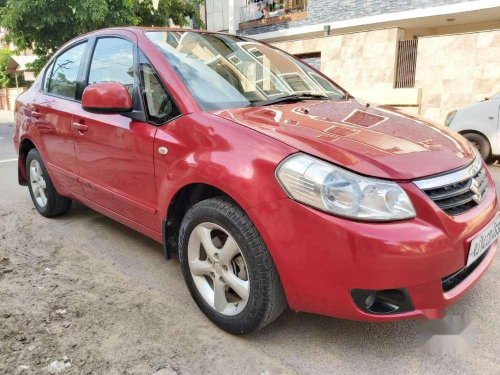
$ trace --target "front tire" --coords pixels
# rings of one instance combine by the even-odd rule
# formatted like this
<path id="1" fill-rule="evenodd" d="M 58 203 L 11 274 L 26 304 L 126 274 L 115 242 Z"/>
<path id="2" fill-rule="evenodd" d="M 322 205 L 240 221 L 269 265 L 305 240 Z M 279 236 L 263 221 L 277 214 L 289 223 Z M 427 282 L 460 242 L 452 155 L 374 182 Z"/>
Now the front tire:
<path id="1" fill-rule="evenodd" d="M 183 274 L 189 290 L 197 305 L 208 318 L 225 331 L 235 334 L 246 334 L 263 327 L 277 318 L 287 306 L 282 286 L 276 269 L 269 252 L 258 231 L 243 210 L 229 199 L 218 197 L 199 202 L 189 209 L 181 224 L 179 240 L 179 253 Z"/>
<path id="2" fill-rule="evenodd" d="M 478 151 L 484 161 L 488 163 L 492 162 L 491 147 L 488 139 L 480 134 L 476 133 L 466 133 L 462 135 L 478 150 Z"/>
<path id="3" fill-rule="evenodd" d="M 55 217 L 67 213 L 71 206 L 72 200 L 58 194 L 51 180 L 44 163 L 37 149 L 31 149 L 26 158 L 26 169 L 29 189 L 31 197 L 35 207 L 40 214 L 46 217 Z"/>

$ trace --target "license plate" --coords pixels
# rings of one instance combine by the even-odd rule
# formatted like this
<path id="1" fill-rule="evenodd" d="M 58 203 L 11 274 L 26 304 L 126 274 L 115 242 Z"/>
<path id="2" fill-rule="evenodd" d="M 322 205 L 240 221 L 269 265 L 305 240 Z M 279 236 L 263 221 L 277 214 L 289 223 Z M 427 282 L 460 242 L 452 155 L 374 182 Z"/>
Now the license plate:
<path id="1" fill-rule="evenodd" d="M 471 242 L 468 258 L 467 265 L 468 266 L 476 260 L 489 249 L 492 244 L 496 241 L 500 234 L 500 216 L 497 216 L 494 220 L 475 237 Z"/>

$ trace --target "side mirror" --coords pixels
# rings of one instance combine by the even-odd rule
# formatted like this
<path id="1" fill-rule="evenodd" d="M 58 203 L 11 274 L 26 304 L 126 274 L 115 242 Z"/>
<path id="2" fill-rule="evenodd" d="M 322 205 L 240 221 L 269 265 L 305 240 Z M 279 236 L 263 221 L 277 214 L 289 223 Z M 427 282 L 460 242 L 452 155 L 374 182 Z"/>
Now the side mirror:
<path id="1" fill-rule="evenodd" d="M 131 97 L 126 87 L 121 84 L 114 82 L 102 82 L 100 83 L 93 84 L 85 88 L 82 98 L 82 108 L 87 111 L 95 113 L 105 113 L 109 114 L 130 112 L 133 108 Z"/>

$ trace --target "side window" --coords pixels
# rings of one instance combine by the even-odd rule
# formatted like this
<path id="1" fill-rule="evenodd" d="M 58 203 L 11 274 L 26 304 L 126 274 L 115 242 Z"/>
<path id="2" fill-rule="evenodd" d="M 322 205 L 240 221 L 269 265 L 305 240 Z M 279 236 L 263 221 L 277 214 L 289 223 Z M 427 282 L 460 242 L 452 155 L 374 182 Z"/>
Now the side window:
<path id="1" fill-rule="evenodd" d="M 64 52 L 56 58 L 48 84 L 47 91 L 50 93 L 67 98 L 74 99 L 76 93 L 78 73 L 80 65 L 87 43 L 85 42 L 75 46 Z"/>
<path id="2" fill-rule="evenodd" d="M 88 85 L 101 82 L 116 82 L 122 84 L 128 89 L 130 94 L 132 95 L 134 80 L 134 71 L 133 44 L 125 39 L 110 37 L 105 37 L 97 40 L 90 67 Z"/>
<path id="3" fill-rule="evenodd" d="M 49 88 L 50 79 L 52 70 L 54 64 L 52 62 L 47 68 L 45 71 L 44 75 L 43 88 L 43 92 L 47 92 Z"/>
<path id="4" fill-rule="evenodd" d="M 180 112 L 170 94 L 167 92 L 162 84 L 160 79 L 149 63 L 140 63 L 141 87 L 141 91 L 145 104 L 149 120 L 156 124 L 162 124 L 171 119 L 180 115 Z"/>

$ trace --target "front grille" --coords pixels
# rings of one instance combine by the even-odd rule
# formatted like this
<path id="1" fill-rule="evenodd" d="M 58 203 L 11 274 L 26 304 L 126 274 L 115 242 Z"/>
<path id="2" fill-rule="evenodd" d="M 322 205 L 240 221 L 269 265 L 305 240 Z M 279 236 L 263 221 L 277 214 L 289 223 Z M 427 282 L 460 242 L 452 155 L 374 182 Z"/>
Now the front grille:
<path id="1" fill-rule="evenodd" d="M 477 268 L 487 255 L 489 251 L 489 249 L 470 265 L 467 267 L 465 267 L 458 271 L 450 275 L 446 276 L 442 278 L 442 287 L 444 293 L 449 291 L 458 285 L 463 281 Z"/>
<path id="2" fill-rule="evenodd" d="M 477 206 L 482 200 L 488 187 L 488 181 L 485 168 L 481 160 L 477 157 L 476 160 L 468 167 L 459 171 L 445 175 L 423 180 L 418 180 L 414 182 L 425 193 L 443 210 L 450 215 L 459 215 Z"/>
<path id="3" fill-rule="evenodd" d="M 456 215 L 467 211 L 479 204 L 488 184 L 484 168 L 482 168 L 472 178 L 462 181 L 434 189 L 424 190 L 424 191 L 438 206 L 450 215 Z M 478 187 L 480 194 L 478 199 L 475 199 L 475 193 L 471 189 L 474 179 L 477 181 Z"/>

